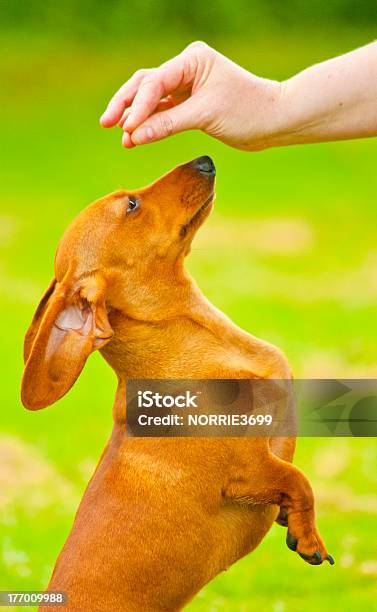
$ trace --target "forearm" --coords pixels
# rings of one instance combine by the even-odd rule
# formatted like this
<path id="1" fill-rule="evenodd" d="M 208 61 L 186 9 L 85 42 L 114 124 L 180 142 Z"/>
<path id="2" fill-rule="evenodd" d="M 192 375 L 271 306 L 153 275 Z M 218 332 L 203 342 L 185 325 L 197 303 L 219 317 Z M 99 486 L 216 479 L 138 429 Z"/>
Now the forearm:
<path id="1" fill-rule="evenodd" d="M 377 135 L 377 44 L 376 42 L 347 54 L 313 66 L 282 83 L 278 107 L 276 126 L 267 146 L 275 146 L 365 137 Z"/>

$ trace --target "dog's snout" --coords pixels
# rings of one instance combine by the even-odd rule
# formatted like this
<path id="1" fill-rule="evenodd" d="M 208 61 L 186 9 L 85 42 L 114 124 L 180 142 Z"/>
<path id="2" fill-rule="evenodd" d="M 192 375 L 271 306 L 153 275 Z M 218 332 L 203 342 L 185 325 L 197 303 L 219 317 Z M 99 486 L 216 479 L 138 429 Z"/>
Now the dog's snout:
<path id="1" fill-rule="evenodd" d="M 199 171 L 203 174 L 211 176 L 215 176 L 216 170 L 213 160 L 208 156 L 201 156 L 190 163 L 195 169 Z"/>

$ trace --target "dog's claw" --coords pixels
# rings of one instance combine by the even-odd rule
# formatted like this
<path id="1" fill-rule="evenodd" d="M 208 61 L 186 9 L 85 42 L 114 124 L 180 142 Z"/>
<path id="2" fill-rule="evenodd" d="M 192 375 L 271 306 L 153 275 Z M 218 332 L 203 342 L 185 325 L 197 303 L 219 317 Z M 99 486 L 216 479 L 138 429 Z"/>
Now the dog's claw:
<path id="1" fill-rule="evenodd" d="M 313 556 L 314 559 L 318 560 L 319 563 L 322 563 L 322 559 L 321 554 L 319 551 L 316 551 Z"/>
<path id="2" fill-rule="evenodd" d="M 323 559 L 319 550 L 318 550 L 312 555 L 307 555 L 304 553 L 297 551 L 297 546 L 298 542 L 296 538 L 288 531 L 286 538 L 286 543 L 288 548 L 293 551 L 298 553 L 301 558 L 312 565 L 319 565 L 323 563 L 323 561 L 328 561 L 330 565 L 334 565 L 335 561 L 332 555 L 328 554 L 325 559 Z"/>
<path id="3" fill-rule="evenodd" d="M 299 553 L 300 557 L 301 557 L 307 562 L 312 565 L 320 565 L 324 562 L 323 561 L 320 551 L 316 551 L 313 555 L 306 555 L 302 553 Z"/>
<path id="4" fill-rule="evenodd" d="M 292 534 L 288 532 L 286 538 L 286 543 L 288 548 L 293 551 L 296 551 L 297 545 L 297 540 Z"/>
<path id="5" fill-rule="evenodd" d="M 312 555 L 307 555 L 303 553 L 298 553 L 300 557 L 304 559 L 307 562 L 313 565 L 319 565 L 322 563 L 322 559 L 321 555 L 319 551 L 317 551 Z"/>

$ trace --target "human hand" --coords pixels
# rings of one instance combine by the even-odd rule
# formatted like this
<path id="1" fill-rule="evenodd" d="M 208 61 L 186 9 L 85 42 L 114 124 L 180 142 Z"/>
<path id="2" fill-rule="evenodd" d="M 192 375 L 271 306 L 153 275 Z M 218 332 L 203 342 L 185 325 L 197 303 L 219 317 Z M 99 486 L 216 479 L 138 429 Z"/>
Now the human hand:
<path id="1" fill-rule="evenodd" d="M 267 147 L 278 127 L 279 119 L 278 105 L 281 93 L 280 83 L 255 76 L 202 42 L 196 42 L 191 44 L 180 54 L 157 68 L 138 70 L 114 95 L 100 120 L 102 127 L 111 127 L 118 123 L 123 130 L 122 144 L 127 148 L 159 140 L 186 130 L 199 129 L 233 147 L 248 150 L 257 150 Z"/>

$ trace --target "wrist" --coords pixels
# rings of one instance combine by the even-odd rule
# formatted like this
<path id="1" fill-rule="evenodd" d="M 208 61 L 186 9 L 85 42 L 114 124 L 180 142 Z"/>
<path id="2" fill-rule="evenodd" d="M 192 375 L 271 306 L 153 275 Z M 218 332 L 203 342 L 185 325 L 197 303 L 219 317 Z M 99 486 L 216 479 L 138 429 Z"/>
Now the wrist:
<path id="1" fill-rule="evenodd" d="M 257 151 L 278 146 L 282 144 L 289 144 L 289 140 L 292 129 L 292 124 L 291 111 L 289 99 L 288 82 L 281 82 L 258 78 L 257 84 L 254 83 L 254 90 L 251 91 L 251 100 L 255 101 L 256 90 L 258 93 L 258 100 L 257 105 L 253 104 L 250 115 L 250 125 L 249 130 L 250 136 L 247 141 L 246 149 L 250 151 Z M 256 112 L 255 106 L 257 106 L 258 112 Z"/>
<path id="2" fill-rule="evenodd" d="M 266 105 L 266 119 L 265 130 L 261 144 L 260 149 L 270 148 L 285 145 L 293 144 L 295 140 L 295 135 L 299 127 L 294 117 L 290 81 L 273 82 L 274 86 L 273 94 Z"/>

